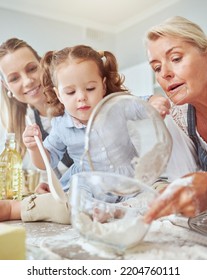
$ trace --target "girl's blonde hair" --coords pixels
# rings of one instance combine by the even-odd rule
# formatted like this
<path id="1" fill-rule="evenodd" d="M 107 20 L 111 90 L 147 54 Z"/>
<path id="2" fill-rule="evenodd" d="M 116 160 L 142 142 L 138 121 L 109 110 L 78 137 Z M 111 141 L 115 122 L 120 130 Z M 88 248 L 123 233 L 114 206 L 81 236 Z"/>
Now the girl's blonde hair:
<path id="1" fill-rule="evenodd" d="M 78 45 L 73 47 L 67 47 L 59 51 L 50 51 L 45 54 L 41 60 L 41 64 L 43 72 L 42 77 L 42 83 L 44 88 L 44 92 L 47 97 L 49 112 L 50 116 L 59 116 L 64 114 L 64 106 L 58 99 L 54 90 L 55 86 L 57 89 L 56 71 L 56 67 L 62 63 L 66 61 L 76 60 L 83 61 L 94 61 L 98 67 L 100 75 L 102 78 L 106 77 L 106 95 L 114 92 L 127 91 L 123 84 L 124 82 L 124 77 L 118 73 L 118 65 L 115 56 L 110 52 L 106 51 L 102 51 L 98 52 L 92 48 L 88 46 L 82 45 Z"/>
<path id="2" fill-rule="evenodd" d="M 205 53 L 207 50 L 207 38 L 204 32 L 200 27 L 200 26 L 189 20 L 183 17 L 179 16 L 175 16 L 166 20 L 162 23 L 151 28 L 150 28 L 146 34 L 145 42 L 158 40 L 157 39 L 160 37 L 170 36 L 180 38 L 193 45 L 199 49 L 200 51 Z"/>
<path id="3" fill-rule="evenodd" d="M 27 109 L 27 104 L 18 101 L 15 97 L 9 98 L 7 94 L 8 90 L 1 81 L 1 85 L 0 108 L 1 108 L 0 115 L 2 124 L 5 128 L 7 132 L 11 132 L 15 133 L 17 145 L 17 149 L 20 153 L 23 158 L 26 152 L 26 148 L 23 142 L 22 138 L 22 134 L 25 128 L 25 117 Z M 12 53 L 21 48 L 25 47 L 31 50 L 31 51 L 37 59 L 40 62 L 40 57 L 34 49 L 24 41 L 20 39 L 16 38 L 11 38 L 4 42 L 0 46 L 0 65 L 1 63 L 1 59 L 6 55 Z M 1 80 L 5 79 L 0 71 L 0 76 Z"/>

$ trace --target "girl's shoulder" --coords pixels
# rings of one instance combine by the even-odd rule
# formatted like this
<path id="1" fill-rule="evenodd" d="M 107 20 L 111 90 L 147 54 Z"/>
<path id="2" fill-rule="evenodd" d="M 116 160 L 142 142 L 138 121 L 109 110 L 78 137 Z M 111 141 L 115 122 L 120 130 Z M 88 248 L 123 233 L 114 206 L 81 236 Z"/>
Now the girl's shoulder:
<path id="1" fill-rule="evenodd" d="M 67 113 L 65 112 L 63 115 L 55 117 L 52 118 L 51 121 L 53 127 L 55 126 L 60 128 L 61 127 L 69 127 L 67 126 L 71 127 L 73 124 L 71 116 Z"/>

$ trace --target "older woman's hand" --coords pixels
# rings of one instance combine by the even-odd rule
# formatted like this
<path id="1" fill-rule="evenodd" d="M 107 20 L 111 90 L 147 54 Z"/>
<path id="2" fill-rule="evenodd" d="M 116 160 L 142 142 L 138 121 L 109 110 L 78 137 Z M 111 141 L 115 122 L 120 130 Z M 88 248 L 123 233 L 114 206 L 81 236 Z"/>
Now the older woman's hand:
<path id="1" fill-rule="evenodd" d="M 165 97 L 161 95 L 154 95 L 150 97 L 149 101 L 148 101 L 150 105 L 154 107 L 159 113 L 162 118 L 164 119 L 166 116 L 166 115 L 170 113 L 170 107 L 171 109 L 170 101 Z"/>
<path id="2" fill-rule="evenodd" d="M 192 217 L 201 212 L 207 209 L 207 172 L 194 172 L 196 173 L 191 173 L 181 178 L 176 180 L 167 186 L 165 189 L 152 204 L 149 209 L 144 218 L 145 222 L 149 223 L 158 218 L 169 215 L 175 213 L 179 213 L 187 217 Z"/>

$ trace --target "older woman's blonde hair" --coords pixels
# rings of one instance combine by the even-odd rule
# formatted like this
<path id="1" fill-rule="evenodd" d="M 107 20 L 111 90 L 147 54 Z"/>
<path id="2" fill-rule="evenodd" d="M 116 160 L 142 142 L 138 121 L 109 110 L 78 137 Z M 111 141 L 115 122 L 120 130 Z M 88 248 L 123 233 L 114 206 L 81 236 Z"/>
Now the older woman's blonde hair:
<path id="1" fill-rule="evenodd" d="M 207 50 L 207 38 L 204 32 L 199 25 L 183 17 L 179 16 L 175 16 L 166 20 L 160 24 L 154 26 L 147 31 L 145 38 L 146 45 L 148 41 L 156 41 L 158 38 L 168 36 L 179 38 L 183 38 L 182 39 L 198 48 L 202 52 L 206 52 Z"/>

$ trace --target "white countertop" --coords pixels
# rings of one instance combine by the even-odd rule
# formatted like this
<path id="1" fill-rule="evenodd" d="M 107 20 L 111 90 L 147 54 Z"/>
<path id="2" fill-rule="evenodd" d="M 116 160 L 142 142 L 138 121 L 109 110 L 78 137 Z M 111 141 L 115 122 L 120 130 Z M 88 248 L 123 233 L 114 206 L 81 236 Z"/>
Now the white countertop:
<path id="1" fill-rule="evenodd" d="M 207 236 L 202 235 L 187 228 L 187 219 L 179 218 L 171 215 L 169 218 L 163 219 L 152 223 L 150 228 L 143 241 L 135 247 L 127 250 L 123 254 L 115 252 L 115 251 L 100 244 L 94 244 L 80 237 L 79 235 L 71 226 L 45 222 L 23 223 L 20 221 L 11 221 L 6 223 L 14 225 L 21 225 L 25 226 L 27 235 L 26 241 L 27 247 L 27 259 L 33 260 L 50 259 L 58 260 L 65 259 L 86 260 L 97 259 L 119 259 L 132 260 L 140 259 L 144 260 L 148 259 L 165 260 L 203 260 L 207 259 Z"/>

